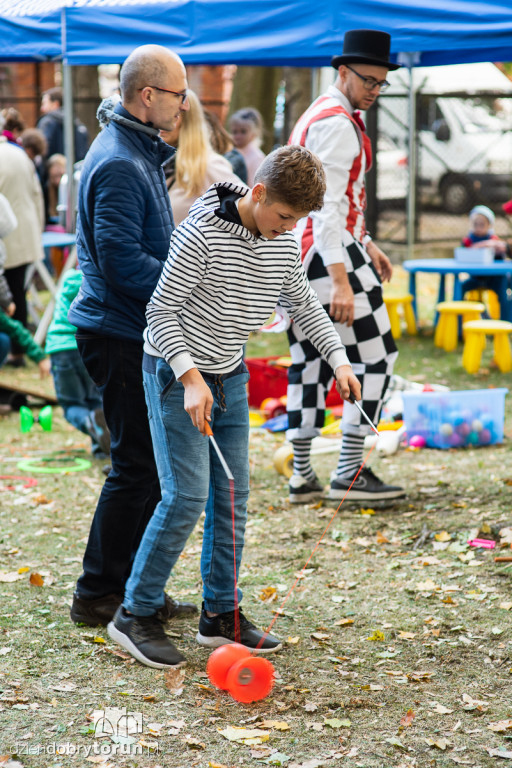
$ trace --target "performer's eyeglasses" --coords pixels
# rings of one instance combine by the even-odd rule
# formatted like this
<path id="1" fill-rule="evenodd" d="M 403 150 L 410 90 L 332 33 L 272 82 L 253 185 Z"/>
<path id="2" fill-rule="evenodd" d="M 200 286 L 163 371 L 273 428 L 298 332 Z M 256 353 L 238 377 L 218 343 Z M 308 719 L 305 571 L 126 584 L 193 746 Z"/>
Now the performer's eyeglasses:
<path id="1" fill-rule="evenodd" d="M 366 90 L 371 91 L 378 87 L 379 92 L 382 93 L 386 91 L 391 84 L 386 80 L 378 81 L 371 77 L 367 77 L 362 75 L 354 69 L 347 64 L 345 66 L 358 77 L 363 81 L 363 86 Z"/>

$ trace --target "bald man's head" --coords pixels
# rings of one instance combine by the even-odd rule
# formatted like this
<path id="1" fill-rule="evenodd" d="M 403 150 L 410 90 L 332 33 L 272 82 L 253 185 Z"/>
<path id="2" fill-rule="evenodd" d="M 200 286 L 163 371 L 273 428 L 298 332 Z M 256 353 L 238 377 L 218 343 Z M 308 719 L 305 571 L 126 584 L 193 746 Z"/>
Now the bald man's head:
<path id="1" fill-rule="evenodd" d="M 124 104 L 129 104 L 133 102 L 139 89 L 147 85 L 159 85 L 167 82 L 168 78 L 180 75 L 185 72 L 183 63 L 175 53 L 160 45 L 143 45 L 134 50 L 125 61 L 122 67 L 120 77 L 120 83 L 122 99 Z"/>

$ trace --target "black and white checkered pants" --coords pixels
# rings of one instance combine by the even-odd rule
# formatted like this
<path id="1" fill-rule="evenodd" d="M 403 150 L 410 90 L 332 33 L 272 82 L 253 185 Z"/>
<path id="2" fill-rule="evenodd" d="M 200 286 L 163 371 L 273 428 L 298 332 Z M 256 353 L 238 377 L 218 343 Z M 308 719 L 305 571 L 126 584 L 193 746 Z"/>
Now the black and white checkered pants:
<path id="1" fill-rule="evenodd" d="M 364 248 L 354 241 L 347 249 L 351 257 L 353 268 L 347 272 L 354 294 L 354 321 L 351 327 L 334 322 L 334 326 L 341 339 L 354 372 L 361 383 L 362 395 L 361 405 L 373 423 L 378 422 L 384 396 L 389 383 L 398 353 L 391 332 L 387 310 L 383 301 L 380 281 Z M 288 372 L 287 404 L 289 427 L 286 435 L 288 440 L 311 438 L 317 436 L 324 424 L 325 412 L 325 400 L 334 380 L 332 369 L 321 357 L 316 349 L 296 325 L 292 324 L 288 332 L 292 364 Z M 327 312 L 330 306 L 331 280 L 319 255 L 315 253 L 306 271 L 311 284 Z M 342 429 L 344 434 L 366 435 L 372 430 L 352 403 L 344 402 Z"/>

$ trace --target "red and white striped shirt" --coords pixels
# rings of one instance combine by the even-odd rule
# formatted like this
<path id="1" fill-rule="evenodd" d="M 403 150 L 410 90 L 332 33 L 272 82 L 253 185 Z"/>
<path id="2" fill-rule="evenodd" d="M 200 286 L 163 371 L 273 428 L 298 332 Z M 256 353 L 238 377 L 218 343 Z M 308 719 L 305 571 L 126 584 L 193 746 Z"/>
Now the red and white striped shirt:
<path id="1" fill-rule="evenodd" d="M 314 250 L 320 254 L 326 266 L 336 263 L 347 263 L 345 247 L 355 240 L 362 242 L 366 233 L 364 215 L 366 200 L 364 177 L 369 165 L 364 145 L 366 139 L 352 118 L 353 108 L 347 98 L 334 86 L 330 86 L 326 93 L 315 100 L 298 121 L 292 132 L 289 143 L 302 145 L 314 152 L 320 159 L 325 170 L 327 187 L 322 210 L 311 214 L 307 221 L 302 221 L 302 232 L 297 232 L 303 241 L 302 255 L 306 260 L 314 240 Z"/>

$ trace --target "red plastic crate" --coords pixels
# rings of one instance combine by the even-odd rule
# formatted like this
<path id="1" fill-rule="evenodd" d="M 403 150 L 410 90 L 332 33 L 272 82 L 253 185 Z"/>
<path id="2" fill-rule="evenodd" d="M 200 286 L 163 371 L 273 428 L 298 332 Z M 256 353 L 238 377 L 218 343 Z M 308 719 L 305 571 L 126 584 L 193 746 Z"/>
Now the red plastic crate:
<path id="1" fill-rule="evenodd" d="M 260 408 L 262 402 L 267 398 L 277 398 L 286 395 L 288 379 L 287 378 L 287 368 L 282 366 L 272 365 L 270 361 L 277 360 L 279 356 L 259 358 L 246 358 L 245 362 L 249 371 L 250 376 L 249 385 L 249 405 L 256 408 Z M 342 402 L 334 383 L 326 399 L 326 406 L 331 407 L 336 405 L 340 405 Z"/>

